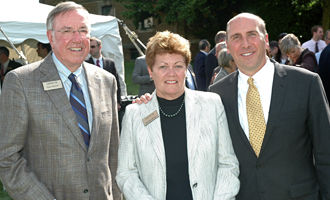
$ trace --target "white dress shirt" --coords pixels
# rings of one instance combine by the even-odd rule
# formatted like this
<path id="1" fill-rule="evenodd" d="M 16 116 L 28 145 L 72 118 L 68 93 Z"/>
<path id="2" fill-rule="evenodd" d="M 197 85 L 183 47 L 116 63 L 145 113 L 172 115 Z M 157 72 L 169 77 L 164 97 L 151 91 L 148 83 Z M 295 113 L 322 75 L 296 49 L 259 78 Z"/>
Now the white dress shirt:
<path id="1" fill-rule="evenodd" d="M 273 64 L 268 58 L 266 64 L 255 74 L 251 77 L 254 79 L 254 83 L 258 89 L 265 119 L 265 124 L 267 124 L 269 110 L 270 106 L 272 90 L 274 74 L 275 69 Z M 249 86 L 247 80 L 250 77 L 242 73 L 239 69 L 238 82 L 238 106 L 239 118 L 240 124 L 246 135 L 249 140 L 249 129 L 247 116 L 246 105 L 246 97 Z"/>
<path id="2" fill-rule="evenodd" d="M 92 108 L 87 85 L 87 79 L 85 74 L 84 69 L 81 65 L 73 74 L 76 75 L 79 85 L 80 85 L 83 92 L 86 108 L 87 112 L 89 129 L 90 133 L 92 132 L 92 125 L 93 119 Z M 60 76 L 62 82 L 66 93 L 69 99 L 70 97 L 70 92 L 72 84 L 72 83 L 68 78 L 71 73 L 71 71 L 66 68 L 56 57 L 54 53 L 52 53 L 52 56 L 55 64 Z"/>
<path id="3" fill-rule="evenodd" d="M 103 57 L 102 56 L 98 59 L 97 59 L 92 56 L 93 62 L 94 60 L 95 65 L 97 65 L 97 60 L 99 60 L 99 64 L 102 69 L 104 68 L 103 65 Z"/>
<path id="4" fill-rule="evenodd" d="M 314 52 L 315 54 L 315 45 L 316 41 L 312 39 L 308 41 L 306 41 L 306 42 L 302 44 L 302 48 L 308 48 L 308 50 Z M 326 45 L 325 41 L 322 40 L 318 40 L 317 43 L 318 43 L 318 47 L 319 51 L 323 50 L 326 46 Z"/>

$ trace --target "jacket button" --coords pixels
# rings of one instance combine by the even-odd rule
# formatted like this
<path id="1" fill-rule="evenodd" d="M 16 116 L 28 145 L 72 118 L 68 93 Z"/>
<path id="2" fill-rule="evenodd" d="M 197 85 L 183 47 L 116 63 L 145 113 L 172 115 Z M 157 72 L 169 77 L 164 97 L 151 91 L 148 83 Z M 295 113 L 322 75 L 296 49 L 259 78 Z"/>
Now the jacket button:
<path id="1" fill-rule="evenodd" d="M 262 169 L 264 167 L 262 165 L 258 164 L 257 167 L 257 169 Z"/>
<path id="2" fill-rule="evenodd" d="M 193 183 L 193 188 L 196 188 L 198 184 L 196 182 L 194 185 Z"/>
<path id="3" fill-rule="evenodd" d="M 88 193 L 88 189 L 86 189 L 85 188 L 84 193 Z"/>
<path id="4" fill-rule="evenodd" d="M 90 161 L 90 158 L 88 156 L 87 161 Z"/>

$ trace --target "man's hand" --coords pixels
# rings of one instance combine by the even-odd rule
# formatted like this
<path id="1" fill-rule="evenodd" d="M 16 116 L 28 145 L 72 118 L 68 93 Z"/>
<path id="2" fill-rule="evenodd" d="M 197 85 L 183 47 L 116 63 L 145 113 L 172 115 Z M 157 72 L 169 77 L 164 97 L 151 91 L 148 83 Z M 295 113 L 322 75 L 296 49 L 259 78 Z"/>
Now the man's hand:
<path id="1" fill-rule="evenodd" d="M 131 102 L 134 103 L 138 103 L 140 106 L 142 103 L 147 104 L 150 100 L 151 102 L 152 97 L 151 94 L 147 93 L 146 94 L 141 96 L 140 98 L 137 98 Z"/>

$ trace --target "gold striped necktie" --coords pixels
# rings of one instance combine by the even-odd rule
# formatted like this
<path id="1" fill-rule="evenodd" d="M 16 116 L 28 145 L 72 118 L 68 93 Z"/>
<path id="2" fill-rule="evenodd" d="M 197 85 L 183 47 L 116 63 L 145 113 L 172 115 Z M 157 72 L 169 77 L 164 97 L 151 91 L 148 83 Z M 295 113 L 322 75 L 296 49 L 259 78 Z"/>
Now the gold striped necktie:
<path id="1" fill-rule="evenodd" d="M 248 121 L 249 129 L 249 135 L 250 143 L 258 158 L 260 152 L 265 133 L 266 129 L 265 121 L 261 102 L 260 97 L 258 90 L 254 84 L 253 82 L 253 78 L 249 77 L 248 81 L 249 87 L 246 98 L 246 105 Z"/>

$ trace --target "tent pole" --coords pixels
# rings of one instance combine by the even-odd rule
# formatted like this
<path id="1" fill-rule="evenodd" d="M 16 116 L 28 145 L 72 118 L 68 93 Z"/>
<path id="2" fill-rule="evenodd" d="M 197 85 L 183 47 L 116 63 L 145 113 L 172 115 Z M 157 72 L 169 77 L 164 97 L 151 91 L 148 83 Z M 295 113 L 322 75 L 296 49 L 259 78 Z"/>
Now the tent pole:
<path id="1" fill-rule="evenodd" d="M 0 30 L 6 38 L 8 42 L 11 46 L 16 52 L 21 60 L 23 61 L 24 65 L 27 65 L 28 63 L 26 58 L 22 52 L 23 51 L 19 52 L 8 37 L 5 33 L 3 29 L 0 27 Z"/>

